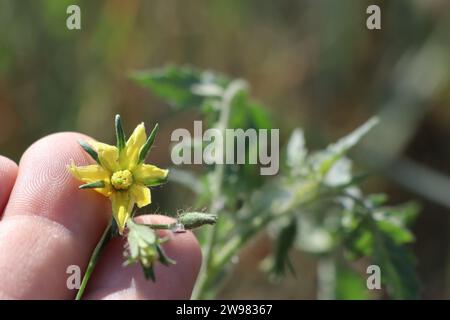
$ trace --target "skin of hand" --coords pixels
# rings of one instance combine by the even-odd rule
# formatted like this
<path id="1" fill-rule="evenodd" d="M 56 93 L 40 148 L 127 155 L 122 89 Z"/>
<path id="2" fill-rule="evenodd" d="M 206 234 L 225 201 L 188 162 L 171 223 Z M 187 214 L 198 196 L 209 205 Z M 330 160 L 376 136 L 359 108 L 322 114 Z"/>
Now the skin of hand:
<path id="1" fill-rule="evenodd" d="M 108 199 L 90 190 L 78 190 L 79 183 L 68 173 L 67 166 L 72 159 L 79 165 L 86 165 L 93 162 L 80 147 L 77 141 L 81 139 L 86 140 L 90 138 L 78 133 L 66 132 L 50 135 L 39 140 L 29 147 L 22 157 L 18 166 L 12 161 L 0 155 L 0 299 L 73 299 L 77 291 L 68 289 L 67 280 L 70 275 L 67 271 L 70 265 L 80 266 L 82 276 L 91 254 L 111 216 L 111 208 Z M 168 256 L 175 260 L 177 264 L 167 267 L 157 263 L 155 268 L 156 282 L 145 280 L 140 265 L 123 266 L 124 259 L 123 254 L 124 240 L 120 238 L 113 239 L 104 250 L 90 280 L 83 299 L 189 299 L 201 264 L 201 252 L 195 236 L 190 232 L 174 234 L 167 231 L 170 240 L 163 245 Z M 137 217 L 147 223 L 169 223 L 172 219 L 162 216 L 148 215 Z"/>

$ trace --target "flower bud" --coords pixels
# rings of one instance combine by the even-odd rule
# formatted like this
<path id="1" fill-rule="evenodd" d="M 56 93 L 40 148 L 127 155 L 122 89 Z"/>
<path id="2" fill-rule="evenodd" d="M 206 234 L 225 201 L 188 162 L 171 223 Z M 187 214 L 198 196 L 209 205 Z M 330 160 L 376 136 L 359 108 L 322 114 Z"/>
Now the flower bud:
<path id="1" fill-rule="evenodd" d="M 181 214 L 178 219 L 178 222 L 182 224 L 187 229 L 193 229 L 201 226 L 206 224 L 210 224 L 212 225 L 216 223 L 217 219 L 217 215 L 213 214 L 198 212 L 188 212 Z"/>

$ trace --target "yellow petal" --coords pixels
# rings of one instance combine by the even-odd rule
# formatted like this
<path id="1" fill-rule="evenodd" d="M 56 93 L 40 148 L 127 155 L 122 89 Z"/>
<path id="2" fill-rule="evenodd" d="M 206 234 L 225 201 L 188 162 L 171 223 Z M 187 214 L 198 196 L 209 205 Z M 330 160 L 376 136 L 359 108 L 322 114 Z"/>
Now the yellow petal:
<path id="1" fill-rule="evenodd" d="M 119 160 L 122 170 L 129 169 L 127 170 L 132 170 L 137 164 L 138 159 L 140 150 L 145 143 L 147 138 L 145 130 L 145 125 L 142 123 L 137 126 L 132 134 L 128 140 L 124 149 L 120 153 L 120 160 Z"/>
<path id="2" fill-rule="evenodd" d="M 134 180 L 144 185 L 149 186 L 156 184 L 163 181 L 168 175 L 168 170 L 158 168 L 157 166 L 145 164 L 142 164 L 137 166 L 133 172 Z"/>
<path id="3" fill-rule="evenodd" d="M 90 141 L 90 144 L 96 149 L 101 165 L 111 172 L 114 172 L 119 169 L 119 162 L 118 164 L 119 156 L 119 152 L 116 146 L 114 146 L 94 141 Z"/>
<path id="4" fill-rule="evenodd" d="M 99 165 L 91 165 L 78 167 L 72 162 L 69 168 L 70 173 L 77 179 L 83 182 L 88 183 L 99 181 L 103 181 L 105 184 L 105 188 L 95 188 L 94 190 L 106 196 L 110 196 L 111 188 L 109 180 L 109 174 L 104 168 Z"/>
<path id="5" fill-rule="evenodd" d="M 113 215 L 115 219 L 119 229 L 119 233 L 122 234 L 124 229 L 126 225 L 127 220 L 130 218 L 134 203 L 130 196 L 130 193 L 125 191 L 120 191 L 112 193 L 111 198 Z"/>
<path id="6" fill-rule="evenodd" d="M 136 202 L 138 207 L 141 208 L 151 203 L 151 196 L 150 189 L 140 184 L 135 183 L 130 189 L 130 191 L 134 201 Z"/>

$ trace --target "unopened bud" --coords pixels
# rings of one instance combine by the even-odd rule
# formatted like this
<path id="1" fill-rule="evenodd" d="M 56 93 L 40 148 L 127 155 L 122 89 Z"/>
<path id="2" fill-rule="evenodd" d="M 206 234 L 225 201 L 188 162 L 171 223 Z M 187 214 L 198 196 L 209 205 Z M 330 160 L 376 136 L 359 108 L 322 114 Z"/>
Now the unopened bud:
<path id="1" fill-rule="evenodd" d="M 185 229 L 193 229 L 199 227 L 203 225 L 208 224 L 212 225 L 216 223 L 217 219 L 217 215 L 213 214 L 198 212 L 188 212 L 181 214 L 178 219 L 178 222 L 184 225 Z"/>

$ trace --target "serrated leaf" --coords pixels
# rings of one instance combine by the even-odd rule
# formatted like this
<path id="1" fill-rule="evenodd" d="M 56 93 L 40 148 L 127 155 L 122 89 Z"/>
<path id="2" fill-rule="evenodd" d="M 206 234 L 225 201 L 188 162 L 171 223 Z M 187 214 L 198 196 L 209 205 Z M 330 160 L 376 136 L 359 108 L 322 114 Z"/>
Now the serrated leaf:
<path id="1" fill-rule="evenodd" d="M 331 145 L 327 148 L 333 153 L 338 154 L 342 154 L 346 152 L 358 143 L 362 137 L 366 135 L 379 121 L 377 117 L 373 117 L 365 123 L 349 134 L 342 138 L 334 144 Z"/>
<path id="2" fill-rule="evenodd" d="M 214 84 L 220 87 L 227 83 L 223 78 L 209 72 L 203 71 L 188 67 L 178 67 L 171 66 L 161 69 L 144 72 L 137 72 L 132 74 L 131 78 L 140 84 L 150 89 L 156 95 L 169 102 L 169 104 L 175 108 L 180 109 L 192 107 L 200 107 L 205 98 L 202 92 L 200 95 L 198 91 L 199 86 L 207 84 Z"/>
<path id="3" fill-rule="evenodd" d="M 335 143 L 328 146 L 326 150 L 317 153 L 312 156 L 311 159 L 312 164 L 316 172 L 321 176 L 326 175 L 336 162 L 338 160 L 344 156 L 349 150 L 351 148 L 357 144 L 363 136 L 375 126 L 378 122 L 378 118 L 375 117 L 370 119 L 364 124 L 355 130 L 351 133 L 342 138 Z"/>

